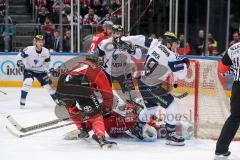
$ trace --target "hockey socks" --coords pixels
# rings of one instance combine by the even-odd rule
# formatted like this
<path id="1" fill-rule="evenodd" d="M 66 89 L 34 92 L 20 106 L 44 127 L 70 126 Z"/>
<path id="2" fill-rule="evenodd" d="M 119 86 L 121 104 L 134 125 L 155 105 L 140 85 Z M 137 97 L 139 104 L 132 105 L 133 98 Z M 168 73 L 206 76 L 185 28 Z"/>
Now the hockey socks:
<path id="1" fill-rule="evenodd" d="M 28 92 L 22 90 L 21 93 L 20 106 L 20 107 L 22 110 L 25 106 L 26 99 Z"/>

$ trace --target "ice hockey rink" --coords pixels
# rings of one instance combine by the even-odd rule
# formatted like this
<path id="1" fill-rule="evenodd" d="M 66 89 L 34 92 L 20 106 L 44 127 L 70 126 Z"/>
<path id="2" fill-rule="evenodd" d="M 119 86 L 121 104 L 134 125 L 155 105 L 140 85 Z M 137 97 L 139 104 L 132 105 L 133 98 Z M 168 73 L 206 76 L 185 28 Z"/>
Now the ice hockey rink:
<path id="1" fill-rule="evenodd" d="M 132 160 L 130 159 L 140 160 L 213 160 L 216 141 L 210 140 L 204 140 L 194 139 L 186 141 L 186 145 L 183 147 L 179 147 L 167 146 L 164 139 L 160 139 L 156 142 L 143 142 L 133 139 L 122 138 L 120 139 L 114 139 L 118 144 L 119 150 L 103 150 L 93 141 L 88 142 L 81 140 L 71 141 L 67 141 L 62 138 L 64 134 L 74 129 L 74 126 L 70 126 L 33 135 L 28 137 L 20 138 L 15 137 L 8 132 L 5 128 L 7 124 L 6 115 L 12 115 L 22 126 L 27 126 L 55 119 L 54 110 L 55 105 L 46 91 L 41 88 L 32 88 L 27 99 L 27 109 L 21 110 L 18 105 L 19 104 L 20 88 L 0 88 L 3 91 L 7 93 L 7 95 L 0 94 L 0 154 L 1 160 L 18 160 L 22 159 L 27 160 L 42 160 L 46 159 L 71 160 L 107 160 L 105 159 L 114 160 Z M 229 160 L 240 160 L 239 150 L 240 152 L 240 142 L 233 142 L 230 147 L 231 155 Z"/>

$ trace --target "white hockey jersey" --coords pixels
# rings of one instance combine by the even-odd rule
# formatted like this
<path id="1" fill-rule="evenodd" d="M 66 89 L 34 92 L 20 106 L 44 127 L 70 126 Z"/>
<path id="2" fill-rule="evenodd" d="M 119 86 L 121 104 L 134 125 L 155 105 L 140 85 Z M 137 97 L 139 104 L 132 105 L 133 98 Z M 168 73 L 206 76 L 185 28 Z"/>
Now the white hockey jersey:
<path id="1" fill-rule="evenodd" d="M 102 41 L 98 46 L 96 53 L 99 57 L 103 57 L 104 64 L 105 70 L 108 74 L 114 77 L 119 77 L 117 76 L 125 75 L 129 74 L 134 67 L 136 67 L 134 62 L 131 59 L 131 55 L 125 50 L 120 50 L 119 48 L 115 48 L 113 44 L 113 39 L 112 37 Z M 138 53 L 133 55 L 136 59 L 140 59 L 141 57 L 139 49 L 138 49 L 136 53 Z"/>
<path id="2" fill-rule="evenodd" d="M 47 48 L 43 47 L 42 46 L 42 51 L 39 55 L 36 51 L 36 50 L 35 46 L 29 46 L 25 48 L 17 55 L 17 60 L 22 60 L 26 70 L 30 70 L 34 72 L 47 72 L 49 69 L 49 64 L 51 59 L 50 58 L 50 54 Z"/>
<path id="3" fill-rule="evenodd" d="M 160 43 L 157 39 L 150 39 L 142 35 L 138 35 L 136 36 L 132 36 L 122 37 L 121 40 L 132 43 L 132 44 L 137 45 L 138 45 L 147 49 L 148 49 L 148 51 L 146 59 L 144 65 L 144 69 L 142 73 L 141 80 L 141 81 L 147 85 L 152 86 L 159 84 L 166 80 L 166 79 L 169 75 L 169 74 L 173 73 L 174 77 L 178 78 L 179 79 L 183 79 L 186 77 L 187 73 L 187 66 L 177 54 L 171 51 L 165 46 Z"/>

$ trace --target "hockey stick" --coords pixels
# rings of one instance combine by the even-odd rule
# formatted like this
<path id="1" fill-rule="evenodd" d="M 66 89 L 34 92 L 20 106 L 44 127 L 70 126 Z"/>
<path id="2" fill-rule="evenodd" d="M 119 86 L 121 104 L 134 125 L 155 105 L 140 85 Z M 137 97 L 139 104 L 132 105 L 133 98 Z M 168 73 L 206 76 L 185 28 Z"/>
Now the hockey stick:
<path id="1" fill-rule="evenodd" d="M 184 97 L 188 96 L 189 93 L 187 92 L 183 92 L 185 93 L 182 93 L 178 95 L 176 95 L 172 93 L 169 93 L 174 97 L 179 99 L 186 98 Z M 158 99 L 159 99 L 161 98 L 157 95 L 153 93 L 152 93 L 150 89 L 147 89 L 148 92 L 153 96 Z M 168 94 L 162 94 L 164 95 L 159 95 L 161 96 L 166 95 Z"/>
<path id="2" fill-rule="evenodd" d="M 8 131 L 10 133 L 14 136 L 20 138 L 21 138 L 33 135 L 44 132 L 51 130 L 53 130 L 59 128 L 60 128 L 74 124 L 75 123 L 71 122 L 69 123 L 68 123 L 52 127 L 44 129 L 38 131 L 32 132 L 25 134 L 20 133 L 20 134 L 17 133 L 13 131 L 10 127 L 6 126 L 6 128 Z"/>
<path id="3" fill-rule="evenodd" d="M 67 121 L 65 120 L 69 120 L 73 117 L 61 118 L 63 119 L 57 119 L 46 122 L 41 123 L 27 127 L 24 127 L 19 124 L 10 114 L 8 117 L 7 115 L 7 120 L 19 131 L 24 133 L 27 132 L 43 128 L 51 126 L 56 124 L 60 122 Z M 77 114 L 73 116 L 79 115 Z"/>
<path id="4" fill-rule="evenodd" d="M 5 95 L 7 95 L 7 93 L 1 90 L 0 91 L 1 93 Z"/>
<path id="5" fill-rule="evenodd" d="M 174 97 L 179 99 L 186 98 L 184 97 L 188 96 L 189 93 L 187 92 L 183 92 L 185 93 L 182 93 L 178 95 L 171 93 L 173 96 Z"/>

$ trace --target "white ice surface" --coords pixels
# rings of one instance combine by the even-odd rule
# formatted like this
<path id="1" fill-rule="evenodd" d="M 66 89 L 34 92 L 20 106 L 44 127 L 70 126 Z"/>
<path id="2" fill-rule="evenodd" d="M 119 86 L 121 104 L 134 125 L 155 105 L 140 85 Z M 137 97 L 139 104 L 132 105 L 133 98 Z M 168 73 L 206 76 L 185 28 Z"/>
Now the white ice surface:
<path id="1" fill-rule="evenodd" d="M 83 141 L 69 141 L 63 140 L 63 134 L 74 129 L 74 126 L 70 126 L 23 138 L 17 138 L 8 133 L 5 127 L 7 125 L 6 116 L 10 114 L 21 124 L 25 126 L 51 120 L 56 118 L 54 114 L 54 104 L 47 92 L 43 89 L 31 89 L 27 101 L 27 109 L 23 110 L 19 109 L 19 104 L 20 88 L 0 88 L 0 90 L 7 92 L 7 96 L 0 93 L 0 160 L 48 160 L 46 159 L 57 160 L 212 160 L 214 156 L 214 152 L 216 141 L 208 140 L 197 140 L 195 139 L 186 141 L 186 145 L 182 147 L 165 146 L 165 140 L 161 139 L 154 143 L 142 142 L 132 139 L 113 139 L 118 142 L 119 150 L 113 151 L 107 151 L 101 150 L 95 142 L 88 143 Z M 240 142 L 233 142 L 230 147 L 232 154 L 230 158 L 232 160 L 240 160 Z"/>

